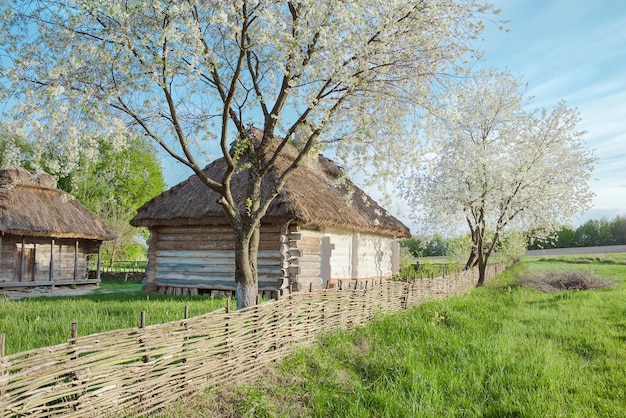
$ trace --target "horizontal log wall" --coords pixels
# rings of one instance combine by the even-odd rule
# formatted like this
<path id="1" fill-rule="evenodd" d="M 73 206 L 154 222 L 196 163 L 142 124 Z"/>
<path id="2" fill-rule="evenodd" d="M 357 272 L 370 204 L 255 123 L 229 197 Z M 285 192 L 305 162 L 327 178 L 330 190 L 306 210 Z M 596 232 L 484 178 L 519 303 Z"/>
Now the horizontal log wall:
<path id="1" fill-rule="evenodd" d="M 85 417 L 128 415 L 146 415 L 188 395 L 200 392 L 208 387 L 259 377 L 269 364 L 283 359 L 297 347 L 310 343 L 322 332 L 355 327 L 369 321 L 378 313 L 387 313 L 409 308 L 431 298 L 440 298 L 465 292 L 477 282 L 477 271 L 467 271 L 449 276 L 406 283 L 382 280 L 368 283 L 363 290 L 344 290 L 330 289 L 296 293 L 288 297 L 235 312 L 216 311 L 197 317 L 141 328 L 124 329 L 69 339 L 68 343 L 29 351 L 0 358 L 0 415 L 42 417 L 66 416 Z M 487 279 L 497 273 L 497 267 L 489 266 Z"/>
<path id="2" fill-rule="evenodd" d="M 321 235 L 319 231 L 307 229 L 302 229 L 297 225 L 291 225 L 288 230 L 286 250 L 290 255 L 288 262 L 288 269 L 289 281 L 294 291 L 300 291 L 310 289 L 312 285 L 316 289 L 321 289 L 323 285 L 321 277 Z"/>
<path id="3" fill-rule="evenodd" d="M 235 245 L 231 227 L 221 226 L 204 226 L 200 227 L 161 227 L 154 230 L 150 241 L 149 266 L 146 276 L 152 287 L 145 290 L 176 294 L 195 293 L 200 289 L 226 291 L 235 291 L 234 275 L 235 271 Z M 263 226 L 261 232 L 258 259 L 259 290 L 273 290 L 288 287 L 281 254 L 281 231 L 277 228 Z"/>

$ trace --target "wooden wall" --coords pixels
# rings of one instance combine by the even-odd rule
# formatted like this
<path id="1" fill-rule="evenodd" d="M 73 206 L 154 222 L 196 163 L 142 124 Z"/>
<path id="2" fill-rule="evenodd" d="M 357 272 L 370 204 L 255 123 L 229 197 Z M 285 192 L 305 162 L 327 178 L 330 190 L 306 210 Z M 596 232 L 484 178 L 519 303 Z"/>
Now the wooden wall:
<path id="1" fill-rule="evenodd" d="M 287 251 L 289 255 L 288 261 L 289 269 L 289 281 L 294 291 L 311 290 L 311 286 L 315 289 L 319 289 L 323 287 L 323 283 L 321 277 L 321 240 L 322 236 L 320 232 L 316 230 L 300 228 L 298 225 L 290 225 L 287 237 Z"/>
<path id="2" fill-rule="evenodd" d="M 6 235 L 1 238 L 0 261 L 0 286 L 4 287 L 19 286 L 37 286 L 49 284 L 71 284 L 88 279 L 88 254 L 97 253 L 99 243 L 94 241 L 78 240 L 78 247 L 76 247 L 77 240 L 53 240 L 49 238 L 24 237 L 24 247 L 22 247 L 22 237 L 18 236 Z M 23 276 L 21 278 L 22 250 L 24 254 Z"/>
<path id="3" fill-rule="evenodd" d="M 323 288 L 334 281 L 391 277 L 394 273 L 394 258 L 399 254 L 393 250 L 394 238 L 331 228 L 315 229 L 293 224 L 285 227 L 262 226 L 258 260 L 259 292 L 279 290 L 280 296 L 291 289 L 295 291 Z M 144 291 L 174 294 L 192 294 L 214 291 L 234 291 L 236 287 L 234 278 L 235 266 L 235 247 L 232 231 L 229 226 L 189 226 L 185 227 L 160 227 L 152 229 L 149 243 L 148 264 Z"/>
<path id="4" fill-rule="evenodd" d="M 160 227 L 152 229 L 149 244 L 148 265 L 144 290 L 150 292 L 158 292 L 176 294 L 194 294 L 200 292 L 213 290 L 220 291 L 235 291 L 234 275 L 235 271 L 235 248 L 232 230 L 229 226 L 190 226 L 188 227 Z M 282 231 L 276 227 L 262 226 L 258 259 L 259 291 L 284 289 L 288 287 L 287 269 L 281 251 Z"/>

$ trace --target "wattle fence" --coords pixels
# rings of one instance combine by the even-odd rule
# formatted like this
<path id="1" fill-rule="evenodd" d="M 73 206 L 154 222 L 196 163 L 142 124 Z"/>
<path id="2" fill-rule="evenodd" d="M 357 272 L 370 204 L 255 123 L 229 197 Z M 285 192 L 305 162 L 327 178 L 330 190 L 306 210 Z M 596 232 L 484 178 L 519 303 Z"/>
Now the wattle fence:
<path id="1" fill-rule="evenodd" d="M 312 342 L 320 333 L 335 329 L 349 329 L 373 319 L 375 314 L 401 311 L 430 299 L 442 298 L 463 293 L 476 284 L 477 271 L 472 270 L 437 278 L 419 279 L 409 283 L 381 280 L 366 282 L 362 288 L 346 289 L 329 289 L 295 293 L 285 298 L 237 311 L 222 310 L 191 318 L 157 325 L 104 332 L 70 339 L 67 343 L 0 357 L 0 411 L 2 417 L 113 416 L 120 414 L 147 415 L 182 397 L 209 387 L 235 381 L 240 382 L 258 377 L 268 364 L 283 359 L 296 348 Z M 491 266 L 487 272 L 487 280 L 497 274 L 498 266 Z"/>

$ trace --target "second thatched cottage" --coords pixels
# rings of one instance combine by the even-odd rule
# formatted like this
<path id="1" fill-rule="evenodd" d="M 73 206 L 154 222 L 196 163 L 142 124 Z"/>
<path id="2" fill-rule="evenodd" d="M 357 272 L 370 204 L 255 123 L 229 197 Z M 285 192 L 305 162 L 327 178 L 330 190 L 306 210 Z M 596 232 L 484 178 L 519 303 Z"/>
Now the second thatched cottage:
<path id="1" fill-rule="evenodd" d="M 10 167 L 0 171 L 0 291 L 15 290 L 34 287 L 51 288 L 57 286 L 76 287 L 99 284 L 99 268 L 96 272 L 96 278 L 88 278 L 89 256 L 98 255 L 102 241 L 112 240 L 116 237 L 108 228 L 106 224 L 70 195 L 56 188 L 56 180 L 48 174 L 31 172 L 21 167 Z"/>
<path id="2" fill-rule="evenodd" d="M 295 171 L 270 206 L 262 221 L 258 265 L 259 291 L 277 291 L 282 295 L 289 289 L 298 290 L 336 286 L 338 281 L 363 281 L 374 278 L 390 277 L 399 271 L 399 248 L 395 238 L 410 237 L 409 229 L 381 207 L 343 175 L 342 169 L 329 159 L 319 155 Z M 234 274 L 235 266 L 233 233 L 221 207 L 217 204 L 218 195 L 205 185 L 195 175 L 145 204 L 131 222 L 135 226 L 146 226 L 150 231 L 148 265 L 144 286 L 144 291 L 189 294 L 235 290 Z M 215 161 L 204 169 L 211 178 L 219 178 L 225 167 L 224 158 Z M 241 195 L 245 189 L 245 172 L 234 176 L 232 189 Z M 294 151 L 277 162 L 277 170 L 283 170 L 295 157 Z M 260 135 L 260 131 L 254 130 L 251 135 Z"/>

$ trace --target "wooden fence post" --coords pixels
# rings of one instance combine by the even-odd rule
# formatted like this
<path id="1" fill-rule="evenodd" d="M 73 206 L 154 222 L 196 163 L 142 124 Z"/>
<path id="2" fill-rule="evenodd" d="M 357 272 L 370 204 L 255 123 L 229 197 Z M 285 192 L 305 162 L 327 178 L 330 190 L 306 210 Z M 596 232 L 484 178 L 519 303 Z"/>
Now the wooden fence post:
<path id="1" fill-rule="evenodd" d="M 5 354 L 5 334 L 1 332 L 0 337 L 0 359 L 4 358 Z M 0 396 L 1 398 L 4 394 L 4 390 L 5 382 L 1 382 L 3 383 L 0 383 Z M 0 380 L 5 374 L 4 367 L 0 372 Z M 0 412 L 5 412 L 5 408 L 4 405 L 1 409 L 0 407 Z"/>
<path id="2" fill-rule="evenodd" d="M 78 335 L 77 328 L 77 322 L 72 322 L 71 325 L 71 335 L 70 344 L 75 347 Z M 73 360 L 77 359 L 77 356 L 75 356 L 75 349 L 74 347 L 74 352 L 71 358 Z"/>
<path id="3" fill-rule="evenodd" d="M 146 343 L 145 333 L 144 335 L 142 331 L 142 336 L 139 340 L 140 344 L 144 349 L 145 354 L 143 357 L 143 362 L 146 363 L 150 361 L 149 351 L 146 346 L 145 341 Z M 140 315 L 140 329 L 143 330 L 145 327 L 146 316 L 146 312 L 141 310 Z"/>
<path id="4" fill-rule="evenodd" d="M 405 284 L 404 299 L 402 302 L 404 311 L 405 310 L 407 310 L 409 306 L 409 299 L 410 287 L 410 283 L 408 278 L 408 276 Z"/>
<path id="5" fill-rule="evenodd" d="M 187 350 L 187 342 L 189 338 L 187 334 L 188 332 L 188 324 L 187 320 L 189 317 L 189 305 L 185 305 L 184 307 L 184 311 L 183 316 L 184 321 L 183 323 L 185 331 L 185 335 L 183 338 L 183 357 L 182 362 L 185 363 L 187 362 L 186 354 Z"/>

